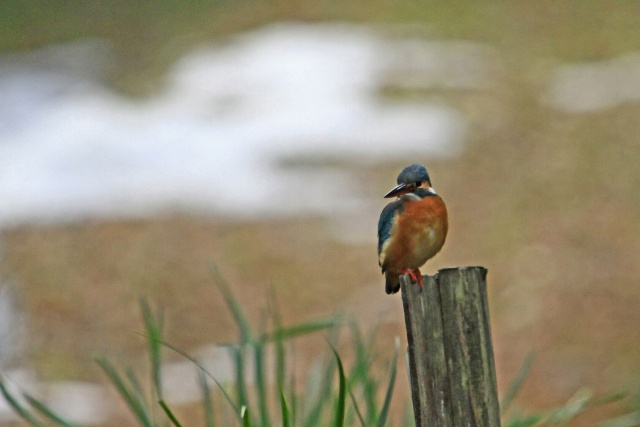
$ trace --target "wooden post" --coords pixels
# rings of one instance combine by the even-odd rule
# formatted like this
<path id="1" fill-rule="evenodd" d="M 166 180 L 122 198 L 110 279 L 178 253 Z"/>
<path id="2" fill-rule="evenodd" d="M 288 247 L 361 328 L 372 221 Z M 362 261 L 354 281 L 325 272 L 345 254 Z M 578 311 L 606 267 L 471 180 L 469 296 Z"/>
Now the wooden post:
<path id="1" fill-rule="evenodd" d="M 407 275 L 401 277 L 401 287 L 407 334 L 410 378 L 416 427 L 500 426 L 499 409 L 490 325 L 486 284 L 486 270 L 482 267 L 443 268 L 434 276 L 423 276 L 424 287 L 411 283 Z"/>

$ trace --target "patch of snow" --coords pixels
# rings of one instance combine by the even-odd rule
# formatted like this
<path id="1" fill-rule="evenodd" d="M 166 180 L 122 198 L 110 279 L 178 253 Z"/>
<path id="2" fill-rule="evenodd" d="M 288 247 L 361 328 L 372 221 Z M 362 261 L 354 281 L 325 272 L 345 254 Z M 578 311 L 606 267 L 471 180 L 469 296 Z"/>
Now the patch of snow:
<path id="1" fill-rule="evenodd" d="M 427 162 L 430 158 L 458 155 L 465 137 L 466 121 L 458 111 L 432 103 L 386 99 L 379 94 L 382 87 L 407 72 L 407 58 L 414 49 L 418 65 L 411 68 L 411 79 L 423 72 L 425 84 L 437 84 L 446 75 L 457 76 L 446 85 L 475 86 L 472 76 L 463 72 L 466 57 L 476 70 L 485 70 L 482 51 L 466 44 L 455 52 L 453 45 L 444 48 L 385 37 L 367 28 L 342 25 L 278 24 L 240 35 L 221 45 L 197 49 L 177 62 L 169 74 L 167 88 L 147 100 L 133 100 L 111 91 L 91 76 L 90 66 L 79 74 L 59 65 L 60 60 L 35 61 L 39 52 L 0 60 L 0 226 L 27 221 L 69 221 L 87 217 L 144 216 L 168 210 L 192 210 L 236 217 L 254 218 L 305 213 L 331 214 L 358 206 L 359 195 L 344 189 L 357 178 L 341 167 L 284 167 L 290 160 L 316 158 L 373 164 L 401 160 Z M 47 47 L 44 58 L 60 58 Z M 62 56 L 68 59 L 73 50 L 65 45 Z M 481 71 L 480 82 L 487 76 Z"/>
<path id="2" fill-rule="evenodd" d="M 574 113 L 598 111 L 615 107 L 631 102 L 640 102 L 640 53 L 632 53 L 608 60 L 563 66 L 558 69 L 553 76 L 547 96 L 551 105 L 563 111 Z"/>

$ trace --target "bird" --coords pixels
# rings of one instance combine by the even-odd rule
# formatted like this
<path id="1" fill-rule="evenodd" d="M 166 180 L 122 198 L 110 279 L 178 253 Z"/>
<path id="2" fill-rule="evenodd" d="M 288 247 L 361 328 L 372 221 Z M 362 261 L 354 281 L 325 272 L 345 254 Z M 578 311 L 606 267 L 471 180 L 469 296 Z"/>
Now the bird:
<path id="1" fill-rule="evenodd" d="M 398 197 L 382 210 L 378 224 L 378 262 L 385 276 L 386 294 L 396 294 L 400 288 L 399 277 L 404 274 L 408 274 L 413 282 L 423 286 L 422 276 L 419 268 L 438 253 L 444 245 L 448 230 L 448 215 L 445 203 L 432 187 L 430 177 L 425 166 L 416 162 L 404 168 L 397 177 L 397 186 L 387 193 L 384 198 Z"/>

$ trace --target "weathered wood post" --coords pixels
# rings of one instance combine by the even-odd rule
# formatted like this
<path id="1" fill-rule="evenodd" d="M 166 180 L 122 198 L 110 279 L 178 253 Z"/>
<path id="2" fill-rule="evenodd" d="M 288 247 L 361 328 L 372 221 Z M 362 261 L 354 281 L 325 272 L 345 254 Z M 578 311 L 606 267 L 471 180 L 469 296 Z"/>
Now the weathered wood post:
<path id="1" fill-rule="evenodd" d="M 423 276 L 424 288 L 410 282 L 407 275 L 401 278 L 401 289 L 407 331 L 409 366 L 412 395 L 416 427 L 500 426 L 499 407 L 497 393 L 495 368 L 492 345 L 486 284 L 486 269 L 482 267 L 443 268 L 434 276 Z"/>

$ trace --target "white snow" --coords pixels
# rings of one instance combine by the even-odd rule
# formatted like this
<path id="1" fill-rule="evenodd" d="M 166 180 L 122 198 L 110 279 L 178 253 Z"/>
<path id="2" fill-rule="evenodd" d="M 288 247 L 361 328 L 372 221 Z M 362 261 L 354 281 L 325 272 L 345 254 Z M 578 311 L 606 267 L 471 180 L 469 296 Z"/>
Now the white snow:
<path id="1" fill-rule="evenodd" d="M 68 61 L 72 47 L 52 47 L 23 57 L 15 55 L 0 61 L 0 225 L 29 221 L 68 221 L 84 217 L 143 216 L 174 209 L 193 210 L 231 216 L 259 217 L 303 213 L 328 213 L 357 206 L 358 193 L 341 188 L 354 178 L 346 168 L 313 166 L 283 166 L 283 162 L 321 158 L 351 162 L 380 163 L 401 160 L 427 162 L 430 158 L 457 154 L 463 145 L 466 123 L 460 113 L 448 107 L 422 102 L 383 99 L 379 93 L 395 70 L 406 70 L 411 47 L 421 62 L 438 60 L 437 55 L 419 55 L 435 45 L 385 37 L 368 28 L 341 25 L 278 24 L 237 36 L 223 44 L 200 48 L 180 59 L 170 71 L 166 88 L 150 99 L 136 100 L 115 93 L 91 77 L 53 59 L 60 50 Z M 466 44 L 451 65 L 459 70 L 466 54 L 477 68 L 482 56 Z M 410 69 L 413 80 L 421 70 L 437 69 L 437 77 L 448 73 L 428 63 Z M 433 75 L 423 80 L 436 85 Z M 460 83 L 469 88 L 468 76 Z M 446 52 L 441 44 L 434 52 Z"/>
<path id="2" fill-rule="evenodd" d="M 612 108 L 629 103 L 640 102 L 640 52 L 635 52 L 605 60 L 572 64 L 559 67 L 553 75 L 548 91 L 546 95 L 551 105 L 561 110 L 571 113 L 595 112 Z"/>

